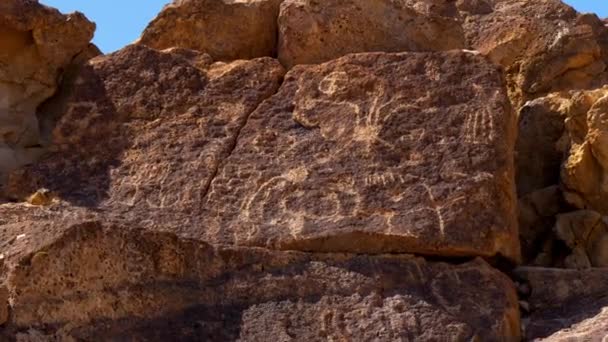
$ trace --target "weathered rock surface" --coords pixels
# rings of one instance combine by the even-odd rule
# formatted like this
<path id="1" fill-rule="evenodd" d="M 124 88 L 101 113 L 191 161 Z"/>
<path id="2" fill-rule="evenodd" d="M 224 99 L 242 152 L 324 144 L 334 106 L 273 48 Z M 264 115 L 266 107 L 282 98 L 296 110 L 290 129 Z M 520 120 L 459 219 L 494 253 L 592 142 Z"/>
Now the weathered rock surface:
<path id="1" fill-rule="evenodd" d="M 279 41 L 278 56 L 283 65 L 291 67 L 297 64 L 312 64 L 325 62 L 351 53 L 362 52 L 438 51 L 465 48 L 464 32 L 456 18 L 440 16 L 429 2 L 420 1 L 368 0 L 330 0 L 322 1 L 300 0 L 285 0 L 282 4 L 278 20 L 279 26 Z"/>
<path id="2" fill-rule="evenodd" d="M 479 259 L 457 265 L 427 261 L 409 256 L 361 256 L 342 254 L 309 254 L 293 252 L 274 252 L 261 249 L 216 247 L 198 241 L 181 239 L 172 234 L 139 230 L 115 217 L 59 204 L 48 208 L 14 205 L 0 206 L 1 217 L 9 223 L 0 223 L 0 237 L 15 236 L 12 242 L 4 247 L 8 269 L 7 282 L 11 295 L 11 316 L 4 334 L 28 336 L 36 333 L 53 334 L 59 338 L 110 339 L 128 336 L 148 340 L 176 339 L 241 340 L 262 340 L 270 336 L 301 341 L 336 339 L 366 340 L 375 339 L 469 340 L 473 339 L 509 341 L 519 336 L 519 320 L 514 287 L 508 278 Z M 29 221 L 18 220 L 28 216 Z"/>
<path id="3" fill-rule="evenodd" d="M 62 69 L 68 66 L 76 55 L 86 49 L 92 37 L 95 26 L 80 13 L 74 13 L 66 16 L 33 0 L 3 0 L 0 4 L 0 186 L 4 181 L 8 172 L 18 167 L 32 162 L 42 154 L 38 121 L 36 110 L 38 106 L 55 92 Z"/>
<path id="4" fill-rule="evenodd" d="M 573 268 L 608 267 L 608 226 L 603 218 L 599 213 L 588 210 L 580 210 L 578 211 L 557 215 L 556 225 L 554 229 L 556 234 L 572 251 L 565 261 L 565 267 Z"/>
<path id="5" fill-rule="evenodd" d="M 242 131 L 236 147 L 212 183 L 207 200 L 209 221 L 203 230 L 187 232 L 193 236 L 204 236 L 210 241 L 312 251 L 391 252 L 410 252 L 437 255 L 493 255 L 498 253 L 513 259 L 519 259 L 516 222 L 512 156 L 515 122 L 499 72 L 481 57 L 469 53 L 451 52 L 445 53 L 360 54 L 347 56 L 322 65 L 295 67 L 287 76 L 279 92 L 255 111 Z"/>
<path id="6" fill-rule="evenodd" d="M 537 1 L 517 0 L 460 0 L 457 4 L 464 18 L 464 29 L 469 48 L 477 50 L 505 68 L 513 102 L 518 107 L 528 100 L 553 91 L 586 87 L 606 79 L 597 75 L 606 69 L 607 48 L 606 39 L 608 32 L 599 18 L 589 15 L 580 15 L 569 6 L 558 0 L 541 0 Z"/>
<path id="7" fill-rule="evenodd" d="M 210 55 L 217 60 L 249 59 L 259 57 L 276 55 L 277 35 L 277 19 L 281 0 L 176 0 L 171 4 L 166 6 L 162 11 L 147 27 L 138 42 L 157 49 L 163 49 L 175 47 L 197 50 Z"/>
<path id="8" fill-rule="evenodd" d="M 531 295 L 528 299 L 531 311 L 530 317 L 526 318 L 527 323 L 525 327 L 527 340 L 554 341 L 603 341 L 608 334 L 608 269 L 574 270 L 523 267 L 517 270 L 517 274 L 528 281 L 531 289 Z"/>
<path id="9" fill-rule="evenodd" d="M 50 109 L 61 114 L 53 132 L 51 154 L 39 163 L 11 175 L 6 192 L 14 198 L 22 200 L 44 187 L 61 198 L 79 206 L 104 208 L 122 212 L 135 220 L 168 221 L 174 225 L 180 225 L 191 216 L 197 218 L 205 191 L 221 160 L 227 156 L 248 116 L 261 101 L 276 91 L 284 71 L 277 62 L 268 58 L 249 61 L 238 61 L 230 64 L 214 63 L 196 52 L 180 50 L 159 52 L 143 46 L 133 45 L 114 54 L 94 59 L 82 67 L 71 89 L 64 89 L 64 93 Z"/>
<path id="10" fill-rule="evenodd" d="M 61 110 L 66 113 L 56 126 L 53 147 L 58 152 L 36 165 L 12 175 L 8 192 L 22 199 L 44 187 L 73 204 L 109 209 L 153 230 L 170 230 L 215 243 L 259 246 L 282 249 L 384 253 L 399 252 L 462 256 L 492 256 L 498 253 L 515 260 L 519 258 L 514 196 L 512 155 L 514 119 L 498 72 L 481 58 L 468 53 L 372 54 L 347 57 L 318 67 L 302 67 L 290 73 L 278 94 L 261 106 L 240 132 L 251 110 L 278 88 L 282 68 L 269 59 L 209 65 L 205 72 L 198 69 L 182 54 L 154 51 L 142 46 L 132 46 L 114 55 L 93 60 Z M 223 167 L 219 164 L 231 154 Z"/>
<path id="11" fill-rule="evenodd" d="M 596 90 L 576 93 L 572 95 L 572 103 L 567 114 L 566 128 L 570 143 L 570 149 L 562 170 L 562 181 L 565 187 L 566 199 L 575 206 L 582 209 L 586 208 L 594 210 L 604 214 L 608 214 L 608 122 L 606 118 L 608 114 L 608 88 L 604 87 Z"/>

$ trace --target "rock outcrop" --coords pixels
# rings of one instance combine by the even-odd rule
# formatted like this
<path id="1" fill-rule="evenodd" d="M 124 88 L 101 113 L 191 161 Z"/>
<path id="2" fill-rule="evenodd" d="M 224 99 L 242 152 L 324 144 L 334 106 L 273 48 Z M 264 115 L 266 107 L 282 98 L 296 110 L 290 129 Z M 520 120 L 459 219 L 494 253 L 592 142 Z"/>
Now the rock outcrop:
<path id="1" fill-rule="evenodd" d="M 325 0 L 176 0 L 161 11 L 135 43 L 104 57 L 90 41 L 94 26 L 78 13 L 65 16 L 32 0 L 6 0 L 0 6 L 0 341 L 138 340 L 281 341 L 492 341 L 605 339 L 608 320 L 605 271 L 608 266 L 608 158 L 605 120 L 608 77 L 608 27 L 596 15 L 580 14 L 558 0 Z"/>
<path id="2" fill-rule="evenodd" d="M 4 183 L 7 173 L 19 167 L 32 162 L 43 153 L 40 136 L 39 123 L 36 110 L 40 104 L 55 93 L 63 69 L 67 67 L 77 55 L 86 49 L 92 37 L 95 26 L 79 13 L 63 15 L 56 10 L 43 6 L 32 0 L 4 0 L 0 5 L 0 186 Z"/>

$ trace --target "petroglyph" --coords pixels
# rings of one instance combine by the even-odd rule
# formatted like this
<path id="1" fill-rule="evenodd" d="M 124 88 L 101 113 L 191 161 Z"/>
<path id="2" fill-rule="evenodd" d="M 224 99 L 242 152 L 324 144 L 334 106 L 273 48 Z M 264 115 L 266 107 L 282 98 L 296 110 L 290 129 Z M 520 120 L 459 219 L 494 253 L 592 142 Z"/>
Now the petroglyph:
<path id="1" fill-rule="evenodd" d="M 250 117 L 229 162 L 218 174 L 210 190 L 211 220 L 209 237 L 222 241 L 237 241 L 242 244 L 313 250 L 384 252 L 405 251 L 417 253 L 493 255 L 496 249 L 514 248 L 504 254 L 513 252 L 517 243 L 513 230 L 512 213 L 500 203 L 515 199 L 505 196 L 513 189 L 499 177 L 513 168 L 506 164 L 513 159 L 495 158 L 511 153 L 507 123 L 509 113 L 500 101 L 506 98 L 500 75 L 494 66 L 482 58 L 468 53 L 455 51 L 444 54 L 372 54 L 354 55 L 322 65 L 296 67 L 290 72 L 278 94 L 267 101 Z M 453 79 L 468 80 L 464 83 L 453 84 Z M 467 117 L 467 113 L 478 113 L 479 117 Z M 228 205 L 221 199 L 226 197 L 232 199 Z M 462 132 L 466 130 L 471 131 L 467 138 Z M 469 141 L 486 143 L 472 145 Z"/>
<path id="2" fill-rule="evenodd" d="M 494 138 L 494 120 L 491 112 L 487 109 L 483 109 L 481 110 L 467 113 L 466 116 L 464 128 L 464 133 L 465 141 L 472 144 L 491 143 Z"/>

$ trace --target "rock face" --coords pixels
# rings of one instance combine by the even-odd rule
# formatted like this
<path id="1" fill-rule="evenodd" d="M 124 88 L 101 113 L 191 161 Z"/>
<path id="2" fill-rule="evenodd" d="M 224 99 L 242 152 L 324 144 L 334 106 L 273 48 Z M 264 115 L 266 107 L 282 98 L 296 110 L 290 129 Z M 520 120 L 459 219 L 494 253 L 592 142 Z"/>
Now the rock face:
<path id="1" fill-rule="evenodd" d="M 608 105 L 608 87 L 597 90 L 573 94 L 572 104 L 567 114 L 566 128 L 570 143 L 570 149 L 562 170 L 562 178 L 565 188 L 567 200 L 578 208 L 588 208 L 598 211 L 603 214 L 608 214 L 608 133 L 608 127 L 606 120 Z"/>
<path id="2" fill-rule="evenodd" d="M 10 326 L 6 331 L 29 336 L 46 326 L 66 327 L 52 337 L 84 339 L 96 338 L 113 339 L 126 336 L 148 340 L 172 339 L 245 340 L 260 340 L 270 335 L 301 340 L 349 339 L 364 340 L 375 338 L 386 340 L 417 338 L 425 340 L 510 340 L 519 336 L 519 321 L 515 291 L 509 279 L 479 259 L 457 265 L 426 261 L 410 256 L 362 256 L 339 254 L 310 254 L 212 246 L 205 243 L 177 238 L 174 234 L 149 232 L 131 228 L 112 218 L 59 204 L 48 210 L 20 205 L 6 205 L 0 209 L 3 218 L 29 217 L 30 221 L 0 225 L 0 236 L 13 235 L 22 236 L 5 248 L 9 268 L 8 285 L 13 296 Z M 481 283 L 484 289 L 482 294 L 478 290 Z"/>
<path id="3" fill-rule="evenodd" d="M 602 341 L 608 334 L 608 298 L 607 294 L 608 274 L 605 269 L 584 270 L 566 270 L 527 267 L 516 270 L 517 275 L 528 281 L 532 294 L 528 300 L 530 305 L 531 315 L 526 319 L 526 340 L 543 341 Z"/>
<path id="4" fill-rule="evenodd" d="M 44 6 L 33 0 L 3 0 L 0 6 L 0 186 L 4 181 L 8 172 L 33 161 L 42 153 L 38 120 L 36 110 L 38 106 L 55 92 L 62 69 L 68 66 L 74 57 L 87 48 L 95 27 L 80 12 L 66 16 L 53 9 Z"/>
<path id="5" fill-rule="evenodd" d="M 608 27 L 596 15 L 581 15 L 558 0 L 175 0 L 148 26 L 137 43 L 105 57 L 90 42 L 94 26 L 79 13 L 65 16 L 32 0 L 4 0 L 0 5 L 0 341 L 136 340 L 141 341 L 199 340 L 220 341 L 510 341 L 544 339 L 551 341 L 604 340 L 608 332 L 608 299 L 606 293 L 608 258 L 608 144 L 606 123 L 608 83 Z"/>
<path id="6" fill-rule="evenodd" d="M 247 59 L 274 55 L 276 51 L 277 37 L 277 19 L 281 0 L 176 0 L 171 4 L 166 6 L 160 14 L 147 27 L 138 42 L 157 49 L 164 49 L 174 47 L 193 49 L 209 54 L 215 59 L 224 60 Z"/>
<path id="7" fill-rule="evenodd" d="M 322 1 L 300 0 L 285 0 L 281 5 L 279 19 L 279 41 L 278 56 L 283 65 L 291 67 L 297 64 L 308 64 L 325 62 L 351 53 L 381 51 L 389 52 L 412 51 L 438 51 L 454 49 L 461 49 L 465 47 L 464 34 L 461 26 L 455 18 L 443 17 L 436 14 L 417 12 L 414 5 L 428 5 L 422 2 L 406 2 L 390 0 L 332 0 Z M 419 6 L 420 10 L 431 9 L 426 6 Z"/>
<path id="8" fill-rule="evenodd" d="M 438 255 L 492 255 L 499 253 L 518 260 L 518 244 L 514 236 L 516 232 L 512 156 L 514 120 L 500 77 L 495 68 L 482 58 L 468 53 L 452 52 L 448 53 L 421 53 L 352 55 L 318 66 L 294 68 L 287 76 L 278 94 L 260 106 L 252 115 L 243 130 L 235 149 L 212 183 L 208 198 L 211 221 L 205 235 L 210 241 L 318 251 L 387 252 L 410 252 Z"/>
<path id="9" fill-rule="evenodd" d="M 54 148 L 59 151 L 36 165 L 12 175 L 8 190 L 17 198 L 25 198 L 42 187 L 57 192 L 58 196 L 75 204 L 108 208 L 139 222 L 146 221 L 153 229 L 172 230 L 212 242 L 310 251 L 399 252 L 462 256 L 499 254 L 517 260 L 519 253 L 515 231 L 512 154 L 514 121 L 498 72 L 481 58 L 468 53 L 374 54 L 349 57 L 318 67 L 302 67 L 290 73 L 278 94 L 264 104 L 244 123 L 258 103 L 277 89 L 283 69 L 269 59 L 210 66 L 203 72 L 179 54 L 157 52 L 141 46 L 132 46 L 114 55 L 93 60 L 62 109 L 65 113 L 55 129 Z M 124 80 L 138 76 L 134 83 L 118 86 Z M 415 92 L 402 90 L 427 82 Z M 103 138 L 110 144 L 96 143 Z M 223 167 L 219 165 L 230 154 Z"/>

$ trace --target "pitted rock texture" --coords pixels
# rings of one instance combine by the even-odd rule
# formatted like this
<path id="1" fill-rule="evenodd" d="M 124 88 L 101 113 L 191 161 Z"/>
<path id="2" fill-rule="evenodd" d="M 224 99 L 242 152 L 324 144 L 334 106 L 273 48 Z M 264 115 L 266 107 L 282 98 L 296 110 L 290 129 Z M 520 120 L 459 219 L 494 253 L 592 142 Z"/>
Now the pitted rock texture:
<path id="1" fill-rule="evenodd" d="M 114 54 L 94 59 L 81 68 L 71 89 L 67 89 L 53 109 L 63 114 L 54 128 L 50 155 L 38 163 L 11 175 L 6 193 L 20 201 L 43 188 L 55 193 L 60 198 L 79 206 L 103 208 L 123 213 L 134 220 L 167 223 L 167 227 L 184 225 L 190 217 L 198 218 L 203 196 L 219 164 L 228 154 L 234 145 L 238 133 L 248 116 L 261 101 L 275 92 L 283 75 L 283 69 L 277 62 L 269 58 L 229 63 L 212 63 L 204 56 L 192 51 L 177 50 L 160 52 L 143 46 L 133 45 Z"/>
<path id="2" fill-rule="evenodd" d="M 277 36 L 277 19 L 281 0 L 176 0 L 171 4 L 166 6 L 161 12 L 147 27 L 138 42 L 157 49 L 163 49 L 175 47 L 197 50 L 210 55 L 217 60 L 249 59 L 259 57 L 272 56 L 276 54 Z"/>
<path id="3" fill-rule="evenodd" d="M 517 0 L 459 0 L 457 4 L 463 19 L 468 48 L 480 51 L 494 62 L 504 66 L 509 84 L 510 94 L 514 104 L 519 107 L 528 100 L 552 91 L 581 88 L 604 82 L 606 77 L 597 75 L 605 71 L 608 55 L 606 40 L 608 32 L 599 18 L 591 15 L 580 15 L 573 9 L 559 0 L 541 0 L 537 1 Z"/>
<path id="4" fill-rule="evenodd" d="M 4 183 L 7 173 L 19 167 L 34 161 L 42 154 L 39 126 L 36 110 L 41 103 L 53 95 L 58 85 L 62 69 L 67 67 L 75 56 L 86 49 L 92 37 L 95 26 L 79 13 L 63 15 L 56 10 L 39 4 L 31 0 L 3 0 L 0 4 L 0 186 Z"/>
<path id="5" fill-rule="evenodd" d="M 215 242 L 314 251 L 344 251 L 370 253 L 403 252 L 450 256 L 482 255 L 491 256 L 498 253 L 515 260 L 519 259 L 515 206 L 512 156 L 515 122 L 501 77 L 496 68 L 480 57 L 470 53 L 451 52 L 447 53 L 407 53 L 395 54 L 375 53 L 352 55 L 317 66 L 298 66 L 288 73 L 278 94 L 262 104 L 251 116 L 242 131 L 236 147 L 213 181 L 206 201 L 209 221 L 199 231 L 195 226 L 185 227 L 186 233 Z"/>
<path id="6" fill-rule="evenodd" d="M 516 270 L 516 274 L 527 281 L 531 289 L 531 295 L 528 299 L 531 311 L 530 316 L 525 318 L 525 336 L 526 340 L 559 342 L 574 341 L 603 341 L 608 335 L 608 274 L 607 269 L 601 268 L 586 270 L 570 270 L 543 268 L 524 267 Z"/>
<path id="7" fill-rule="evenodd" d="M 291 67 L 297 64 L 315 64 L 328 61 L 351 53 L 362 52 L 439 51 L 465 48 L 464 34 L 461 25 L 456 18 L 439 16 L 432 4 L 421 1 L 367 0 L 328 0 L 324 1 L 306 0 L 285 0 L 282 4 L 278 20 L 279 26 L 279 39 L 278 56 L 283 65 Z"/>
<path id="8" fill-rule="evenodd" d="M 7 248 L 7 282 L 11 296 L 11 315 L 3 336 L 35 336 L 37 331 L 46 338 L 106 339 L 135 338 L 146 340 L 178 339 L 241 340 L 263 340 L 269 336 L 304 341 L 336 339 L 363 340 L 377 339 L 472 340 L 510 341 L 519 337 L 519 319 L 515 290 L 510 280 L 480 259 L 456 265 L 427 261 L 409 256 L 361 256 L 342 254 L 309 254 L 293 252 L 274 252 L 262 249 L 215 247 L 198 241 L 181 239 L 172 234 L 139 230 L 115 217 L 81 211 L 61 204 L 47 209 L 17 205 L 0 206 L 2 217 L 12 220 L 26 215 L 32 220 L 0 225 L 1 234 L 28 234 Z M 36 229 L 55 232 L 41 243 L 34 234 Z"/>

